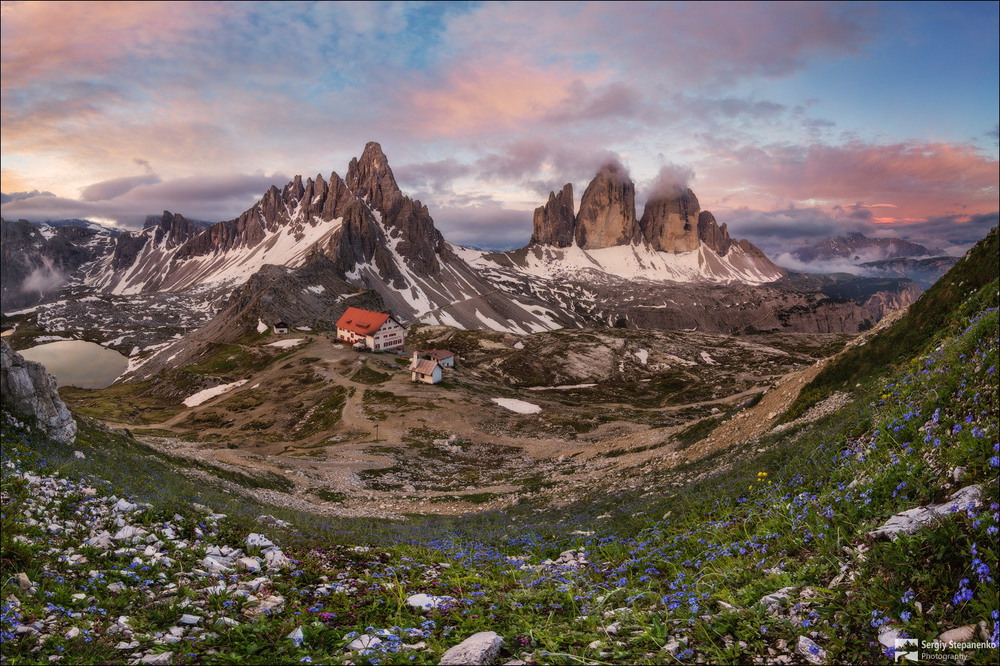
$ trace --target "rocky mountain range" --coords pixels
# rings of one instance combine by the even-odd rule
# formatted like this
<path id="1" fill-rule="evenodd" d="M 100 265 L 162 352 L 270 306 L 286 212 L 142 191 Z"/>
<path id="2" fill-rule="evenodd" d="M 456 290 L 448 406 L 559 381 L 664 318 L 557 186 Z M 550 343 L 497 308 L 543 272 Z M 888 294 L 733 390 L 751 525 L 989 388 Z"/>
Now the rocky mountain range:
<path id="1" fill-rule="evenodd" d="M 898 257 L 860 263 L 859 267 L 865 270 L 868 275 L 879 275 L 887 277 L 905 278 L 913 281 L 922 289 L 927 290 L 958 261 L 960 257 L 944 256 L 935 257 Z"/>
<path id="2" fill-rule="evenodd" d="M 923 245 L 898 238 L 871 238 L 861 233 L 853 233 L 842 236 L 827 238 L 799 248 L 790 253 L 799 261 L 810 262 L 820 260 L 847 259 L 860 262 L 906 257 L 927 257 L 938 254 Z"/>
<path id="3" fill-rule="evenodd" d="M 256 204 L 234 219 L 207 225 L 167 211 L 149 218 L 140 232 L 113 232 L 96 225 L 58 226 L 2 221 L 4 312 L 53 300 L 52 309 L 71 298 L 101 293 L 101 299 L 177 294 L 196 300 L 201 311 L 216 313 L 211 336 L 234 340 L 262 321 L 280 318 L 320 327 L 337 318 L 349 299 L 379 304 L 400 320 L 525 334 L 566 327 L 615 326 L 698 330 L 729 333 L 763 331 L 856 332 L 870 326 L 892 308 L 908 304 L 920 290 L 907 280 L 883 280 L 865 285 L 859 281 L 845 298 L 838 279 L 804 281 L 789 275 L 749 242 L 733 240 L 689 188 L 667 186 L 650 197 L 641 216 L 635 214 L 635 185 L 618 164 L 602 167 L 583 193 L 577 210 L 569 183 L 535 211 L 531 243 L 513 252 L 484 253 L 446 243 L 424 204 L 403 194 L 379 144 L 372 142 L 349 165 L 345 176 L 296 177 L 282 188 L 271 187 Z M 72 318 L 47 314 L 47 320 Z"/>

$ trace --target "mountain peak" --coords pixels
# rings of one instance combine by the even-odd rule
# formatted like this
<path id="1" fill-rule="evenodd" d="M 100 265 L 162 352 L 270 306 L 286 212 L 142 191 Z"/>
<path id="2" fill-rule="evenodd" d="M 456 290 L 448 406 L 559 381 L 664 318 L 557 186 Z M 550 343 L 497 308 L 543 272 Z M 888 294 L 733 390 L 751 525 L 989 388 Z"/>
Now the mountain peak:
<path id="1" fill-rule="evenodd" d="M 385 212 L 393 201 L 402 194 L 396 182 L 386 156 L 379 143 L 373 141 L 367 143 L 361 157 L 357 159 L 352 159 L 348 169 L 346 181 L 347 185 L 355 194 L 368 202 L 372 207 L 381 212 Z"/>
<path id="2" fill-rule="evenodd" d="M 550 192 L 548 200 L 546 204 L 535 209 L 533 220 L 533 231 L 530 243 L 538 245 L 548 245 L 558 247 L 567 247 L 573 244 L 575 215 L 574 210 L 573 189 L 571 184 L 567 183 L 558 194 Z"/>
<path id="3" fill-rule="evenodd" d="M 679 186 L 673 186 L 654 193 L 646 203 L 643 215 L 639 222 L 639 226 L 643 234 L 655 250 L 660 251 L 677 253 L 697 250 L 699 245 L 698 225 L 700 209 L 700 204 L 692 189 Z"/>
<path id="4" fill-rule="evenodd" d="M 579 212 L 576 219 L 575 234 L 576 244 L 585 249 L 594 249 L 632 244 L 642 244 L 643 240 L 635 217 L 634 184 L 622 164 L 611 162 L 603 166 L 588 186 L 581 199 Z"/>

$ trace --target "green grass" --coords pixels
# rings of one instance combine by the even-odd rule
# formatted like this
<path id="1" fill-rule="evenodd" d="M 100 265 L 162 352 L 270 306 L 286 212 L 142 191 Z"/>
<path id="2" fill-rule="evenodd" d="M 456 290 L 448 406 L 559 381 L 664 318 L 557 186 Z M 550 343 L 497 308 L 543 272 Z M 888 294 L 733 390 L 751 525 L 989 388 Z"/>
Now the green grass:
<path id="1" fill-rule="evenodd" d="M 336 386 L 330 389 L 328 395 L 306 412 L 307 416 L 306 420 L 296 429 L 295 433 L 299 439 L 319 433 L 331 431 L 341 420 L 343 410 L 347 397 L 347 388 Z"/>
<path id="2" fill-rule="evenodd" d="M 374 385 L 380 384 L 391 378 L 391 374 L 380 372 L 371 368 L 366 362 L 350 377 L 351 381 L 365 384 Z"/>
<path id="3" fill-rule="evenodd" d="M 151 380 L 117 385 L 98 390 L 67 387 L 60 388 L 60 395 L 75 412 L 85 416 L 122 423 L 131 424 L 155 423 L 167 420 L 185 409 L 180 399 L 166 396 L 155 391 Z"/>

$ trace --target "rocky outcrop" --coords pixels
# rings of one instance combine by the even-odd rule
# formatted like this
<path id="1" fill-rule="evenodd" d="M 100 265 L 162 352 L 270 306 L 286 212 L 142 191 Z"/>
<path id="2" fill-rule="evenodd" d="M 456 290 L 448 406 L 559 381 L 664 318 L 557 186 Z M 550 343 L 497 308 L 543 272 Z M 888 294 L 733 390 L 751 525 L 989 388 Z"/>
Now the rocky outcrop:
<path id="1" fill-rule="evenodd" d="M 139 255 L 149 243 L 163 249 L 171 249 L 181 246 L 195 237 L 207 228 L 208 224 L 189 220 L 180 214 L 175 214 L 165 210 L 161 216 L 147 216 L 142 232 L 121 234 L 117 239 L 114 248 L 111 265 L 114 270 L 124 270 L 133 265 Z"/>
<path id="2" fill-rule="evenodd" d="M 40 426 L 50 438 L 64 444 L 72 444 L 75 438 L 77 427 L 75 421 L 58 394 L 55 380 L 41 364 L 26 360 L 9 346 L 8 341 L 0 339 L 0 397 L 5 406 L 9 406 L 21 413 L 35 418 Z"/>
<path id="3" fill-rule="evenodd" d="M 547 245 L 557 247 L 567 247 L 573 244 L 575 219 L 573 193 L 572 185 L 567 183 L 558 194 L 550 192 L 548 200 L 546 204 L 535 209 L 533 220 L 533 231 L 530 244 L 537 245 Z"/>
<path id="4" fill-rule="evenodd" d="M 611 163 L 604 166 L 587 187 L 582 197 L 574 231 L 576 244 L 583 249 L 596 249 L 633 244 L 643 244 L 643 237 L 635 217 L 635 196 L 634 185 L 621 165 Z"/>
<path id="5" fill-rule="evenodd" d="M 697 250 L 699 245 L 699 220 L 700 206 L 697 198 L 691 189 L 678 187 L 668 191 L 655 193 L 646 203 L 643 215 L 639 222 L 639 226 L 645 238 L 655 250 L 673 253 L 687 252 Z"/>
<path id="6" fill-rule="evenodd" d="M 917 507 L 894 515 L 887 520 L 885 524 L 867 534 L 871 539 L 897 540 L 902 534 L 912 534 L 926 527 L 931 527 L 951 517 L 981 505 L 983 495 L 981 486 L 973 485 L 962 488 L 951 495 L 946 502 L 934 505 Z"/>
<path id="7" fill-rule="evenodd" d="M 713 214 L 708 211 L 701 211 L 698 217 L 697 227 L 699 240 L 720 256 L 725 256 L 728 252 L 733 242 L 728 232 L 726 224 L 719 226 Z"/>
<path id="8" fill-rule="evenodd" d="M 175 214 L 165 210 L 160 217 L 148 216 L 143 229 L 153 229 L 152 239 L 154 243 L 163 245 L 169 249 L 182 244 L 199 233 L 209 225 L 189 220 L 180 214 Z"/>
<path id="9" fill-rule="evenodd" d="M 498 655 L 504 644 L 504 639 L 495 632 L 487 631 L 474 634 L 459 644 L 449 649 L 443 654 L 439 663 L 443 665 L 469 665 L 484 666 L 493 662 Z"/>

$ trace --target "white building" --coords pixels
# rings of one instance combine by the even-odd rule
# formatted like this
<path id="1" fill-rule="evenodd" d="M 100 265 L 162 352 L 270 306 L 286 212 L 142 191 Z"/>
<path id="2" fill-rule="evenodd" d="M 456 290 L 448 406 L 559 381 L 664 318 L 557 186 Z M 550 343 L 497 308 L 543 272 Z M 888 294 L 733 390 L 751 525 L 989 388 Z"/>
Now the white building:
<path id="1" fill-rule="evenodd" d="M 442 369 L 440 364 L 435 360 L 417 358 L 414 352 L 414 357 L 409 367 L 412 382 L 421 382 L 431 384 L 436 384 L 442 380 Z"/>
<path id="2" fill-rule="evenodd" d="M 454 368 L 455 366 L 455 357 L 454 353 L 446 350 L 431 350 L 418 353 L 418 356 L 425 359 L 429 359 L 437 361 L 441 367 Z"/>
<path id="3" fill-rule="evenodd" d="M 362 343 L 369 349 L 373 351 L 382 351 L 401 347 L 404 342 L 405 329 L 388 314 L 375 312 L 353 307 L 349 307 L 336 323 L 338 340 L 353 345 Z"/>

